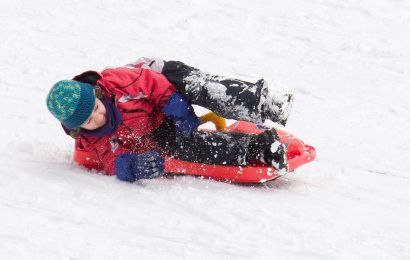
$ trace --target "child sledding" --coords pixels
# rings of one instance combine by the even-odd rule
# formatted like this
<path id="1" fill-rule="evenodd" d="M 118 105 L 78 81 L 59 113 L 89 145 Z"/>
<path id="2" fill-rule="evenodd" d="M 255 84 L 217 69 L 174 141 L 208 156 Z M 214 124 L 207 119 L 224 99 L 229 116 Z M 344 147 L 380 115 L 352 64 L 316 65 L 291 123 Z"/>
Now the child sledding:
<path id="1" fill-rule="evenodd" d="M 285 126 L 291 109 L 293 96 L 289 94 L 275 96 L 269 92 L 266 84 L 263 80 L 253 83 L 208 74 L 179 62 L 142 58 L 136 62 L 123 67 L 108 69 L 101 72 L 87 71 L 69 80 L 58 81 L 52 88 L 47 98 L 48 109 L 61 122 L 65 132 L 76 139 L 76 161 L 86 165 L 86 160 L 97 162 L 94 166 L 110 175 L 116 175 L 119 179 L 132 182 L 139 179 L 149 179 L 162 176 L 167 172 L 178 172 L 205 176 L 217 179 L 241 182 L 261 182 L 282 175 L 295 168 L 291 160 L 304 157 L 306 163 L 314 158 L 314 149 L 300 145 L 296 148 L 289 139 L 285 142 L 283 133 L 274 129 L 258 129 L 255 124 L 260 124 L 269 119 Z M 194 104 L 207 108 L 222 117 L 251 123 L 239 122 L 249 130 L 237 129 L 232 126 L 225 131 L 206 131 L 198 130 L 200 121 L 190 104 Z M 265 176 L 248 179 L 235 177 L 234 170 L 249 167 L 262 167 L 266 172 Z M 210 169 L 219 169 L 220 176 Z M 245 174 L 239 170 L 236 175 Z M 228 172 L 230 166 L 233 170 Z"/>

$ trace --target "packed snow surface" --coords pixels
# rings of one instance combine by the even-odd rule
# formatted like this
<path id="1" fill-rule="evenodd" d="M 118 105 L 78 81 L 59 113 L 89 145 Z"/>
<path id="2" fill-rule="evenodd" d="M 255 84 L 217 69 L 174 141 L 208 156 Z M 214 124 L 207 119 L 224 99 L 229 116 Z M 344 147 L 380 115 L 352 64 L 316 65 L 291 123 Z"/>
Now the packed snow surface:
<path id="1" fill-rule="evenodd" d="M 410 2 L 402 0 L 363 0 L 359 1 L 315 0 L 261 0 L 255 1 L 233 0 L 180 1 L 158 0 L 59 0 L 9 0 L 0 2 L 0 120 L 0 259 L 62 259 L 66 260 L 117 259 L 410 259 L 410 85 Z M 119 66 L 133 61 L 141 56 L 155 56 L 170 60 L 179 60 L 208 72 L 255 82 L 262 77 L 268 81 L 270 90 L 295 94 L 294 108 L 286 130 L 317 148 L 317 160 L 273 182 L 255 186 L 241 186 L 190 177 L 152 180 L 129 184 L 110 177 L 88 172 L 72 162 L 73 143 L 46 109 L 45 98 L 52 83 L 90 69 L 100 70 L 107 66 Z M 205 110 L 197 108 L 199 114 Z"/>

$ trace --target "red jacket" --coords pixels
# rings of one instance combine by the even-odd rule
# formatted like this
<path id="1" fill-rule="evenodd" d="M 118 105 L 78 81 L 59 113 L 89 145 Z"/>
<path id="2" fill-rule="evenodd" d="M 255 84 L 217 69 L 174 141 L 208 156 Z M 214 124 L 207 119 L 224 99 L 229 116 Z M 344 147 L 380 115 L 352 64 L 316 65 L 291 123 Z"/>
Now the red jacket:
<path id="1" fill-rule="evenodd" d="M 115 102 L 116 106 L 121 112 L 123 119 L 122 123 L 114 133 L 109 136 L 100 137 L 86 136 L 82 135 L 76 139 L 76 145 L 88 152 L 95 150 L 101 161 L 104 162 L 104 170 L 109 175 L 115 175 L 115 159 L 121 154 L 128 152 L 142 153 L 154 149 L 157 145 L 150 135 L 152 131 L 158 128 L 165 118 L 161 110 L 170 96 L 177 89 L 163 75 L 154 71 L 148 69 L 134 68 L 115 68 L 105 70 L 100 73 L 89 71 L 75 77 L 74 80 L 84 81 L 90 83 L 95 83 L 100 86 L 104 95 Z M 89 78 L 93 78 L 95 82 L 90 82 Z"/>

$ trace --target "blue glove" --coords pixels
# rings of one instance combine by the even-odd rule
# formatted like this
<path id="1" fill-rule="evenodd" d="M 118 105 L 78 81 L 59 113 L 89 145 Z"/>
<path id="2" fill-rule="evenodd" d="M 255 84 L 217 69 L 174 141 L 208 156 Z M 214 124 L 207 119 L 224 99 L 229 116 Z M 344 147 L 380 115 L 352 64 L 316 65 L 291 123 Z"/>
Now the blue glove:
<path id="1" fill-rule="evenodd" d="M 162 110 L 165 115 L 173 120 L 176 128 L 177 135 L 186 137 L 191 135 L 197 129 L 200 124 L 200 122 L 198 118 L 195 114 L 193 109 L 189 102 L 180 93 L 174 92 L 170 97 L 165 105 Z"/>
<path id="2" fill-rule="evenodd" d="M 142 154 L 128 153 L 123 154 L 117 157 L 115 163 L 115 173 L 118 179 L 125 181 L 132 182 L 141 179 L 150 179 L 160 177 L 164 175 L 164 163 L 165 159 L 160 156 L 158 152 L 154 150 Z"/>

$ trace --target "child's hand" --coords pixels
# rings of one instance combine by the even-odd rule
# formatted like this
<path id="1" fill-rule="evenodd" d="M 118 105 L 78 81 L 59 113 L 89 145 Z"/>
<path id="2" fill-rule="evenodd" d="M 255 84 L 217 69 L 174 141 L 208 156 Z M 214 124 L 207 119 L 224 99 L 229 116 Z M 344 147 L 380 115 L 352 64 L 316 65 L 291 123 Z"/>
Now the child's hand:
<path id="1" fill-rule="evenodd" d="M 193 109 L 189 102 L 179 93 L 175 92 L 170 97 L 165 105 L 162 110 L 166 116 L 171 118 L 174 122 L 176 130 L 177 135 L 186 137 L 191 135 L 195 131 L 196 131 L 200 123 L 199 119 L 195 114 Z"/>
<path id="2" fill-rule="evenodd" d="M 115 162 L 115 172 L 117 177 L 121 180 L 126 181 L 133 182 L 140 179 L 150 179 L 159 177 L 163 176 L 165 167 L 164 164 L 165 159 L 155 150 L 141 154 L 129 153 L 123 154 L 118 157 Z"/>

